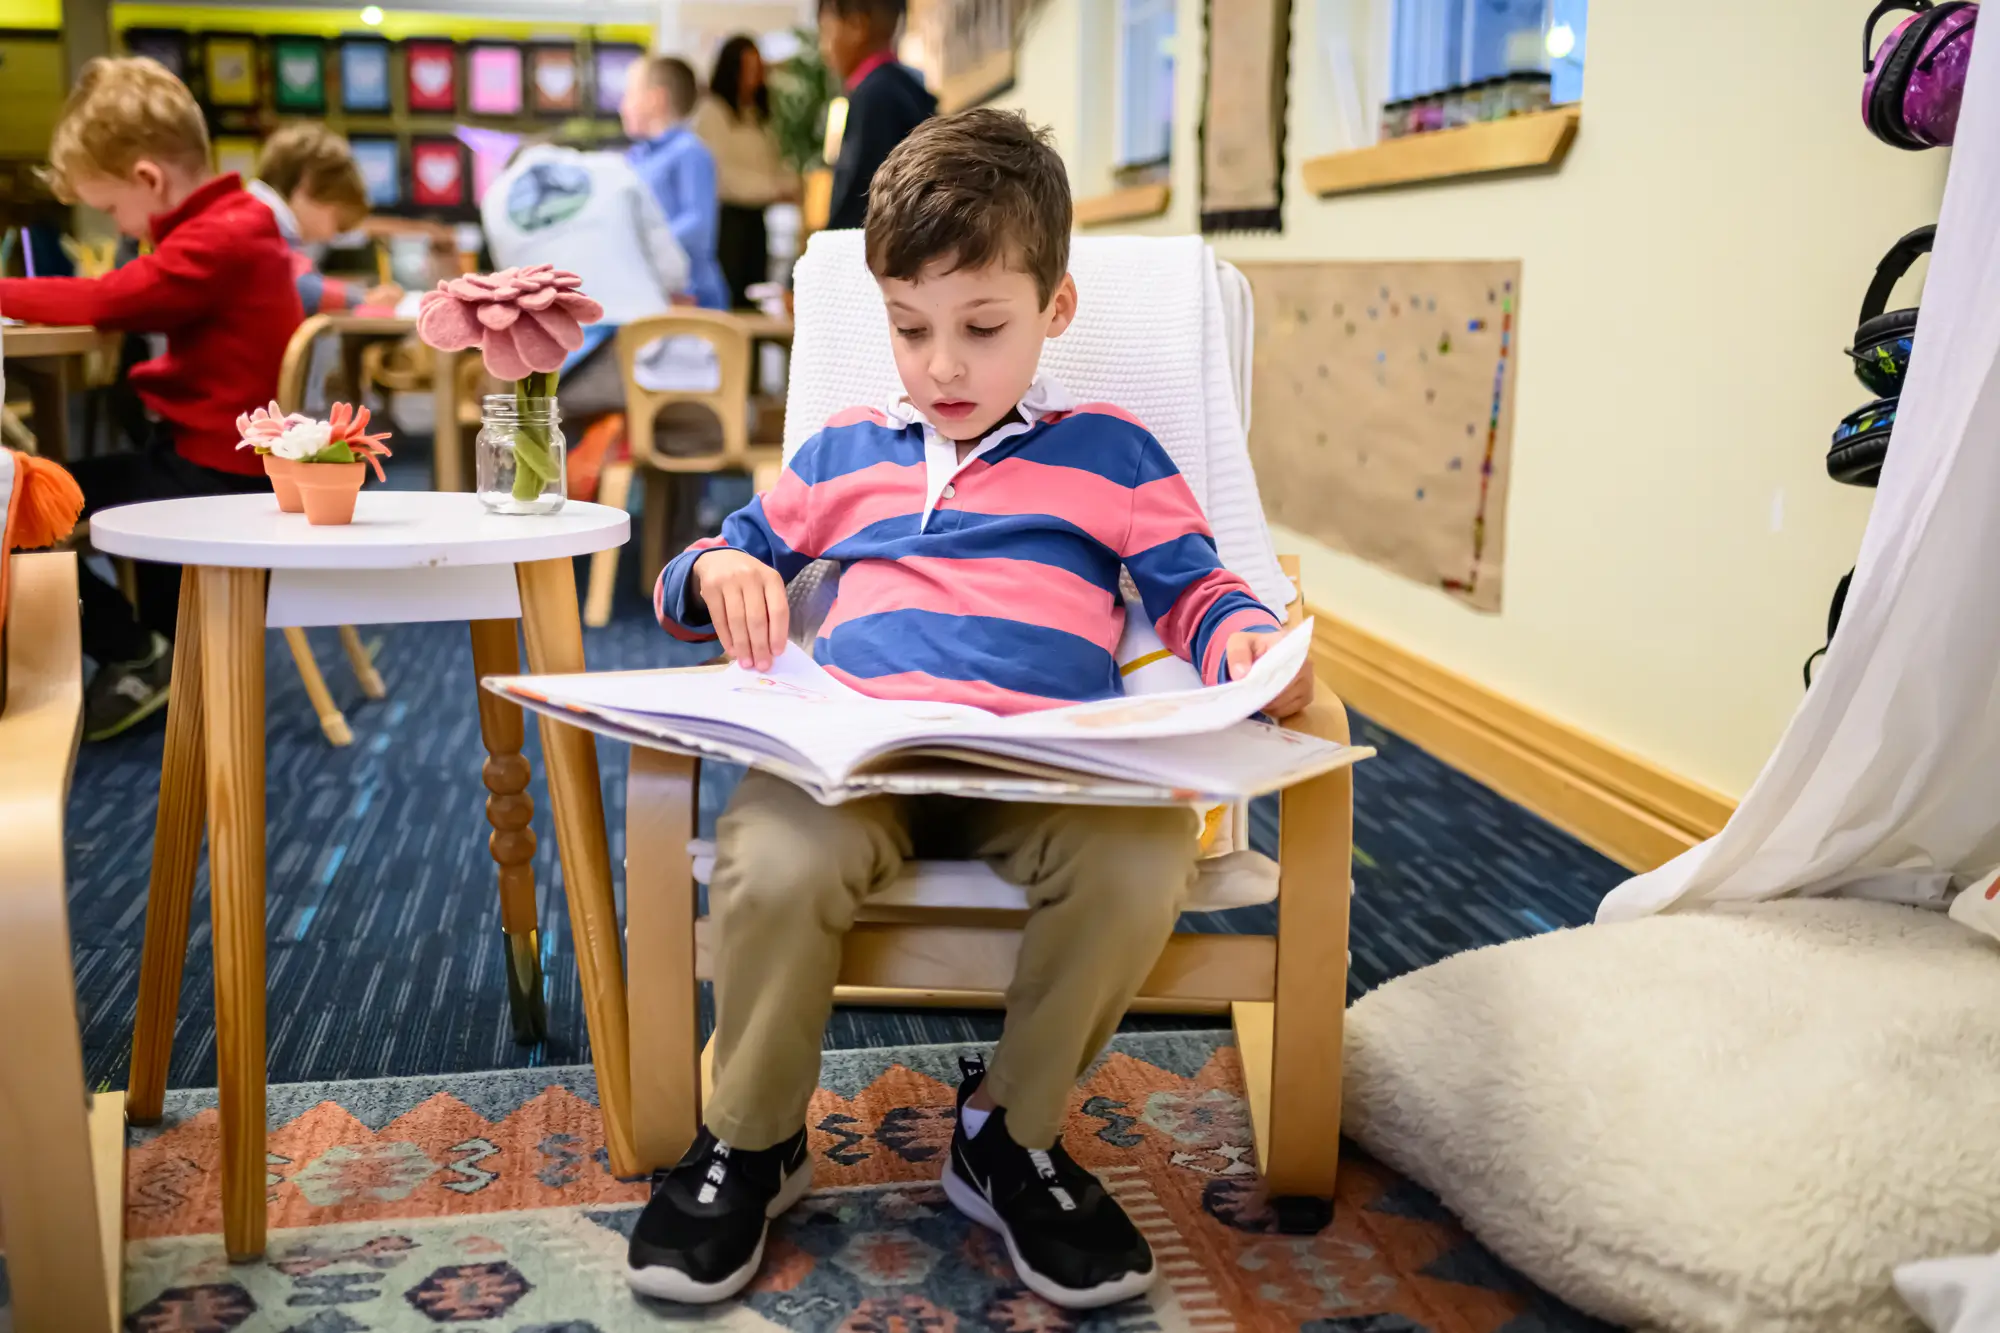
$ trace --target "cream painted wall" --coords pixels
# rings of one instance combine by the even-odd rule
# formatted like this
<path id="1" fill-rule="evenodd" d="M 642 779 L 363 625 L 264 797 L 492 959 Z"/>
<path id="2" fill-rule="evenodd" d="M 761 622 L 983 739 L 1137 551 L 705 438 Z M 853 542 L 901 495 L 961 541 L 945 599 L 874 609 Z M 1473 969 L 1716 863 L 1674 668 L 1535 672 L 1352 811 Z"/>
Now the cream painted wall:
<path id="1" fill-rule="evenodd" d="M 1302 191 L 1298 159 L 1332 147 L 1318 40 L 1321 22 L 1355 22 L 1356 0 L 1294 0 L 1290 137 L 1283 235 L 1216 239 L 1226 258 L 1520 258 L 1525 265 L 1503 612 L 1490 617 L 1293 533 L 1280 541 L 1303 554 L 1308 590 L 1317 604 L 1496 690 L 1733 796 L 1746 790 L 1800 699 L 1800 662 L 1821 642 L 1829 593 L 1856 553 L 1870 495 L 1828 481 L 1821 461 L 1831 427 L 1867 397 L 1841 354 L 1874 263 L 1899 234 L 1937 215 L 1946 155 L 1903 153 L 1874 142 L 1859 125 L 1856 15 L 1803 0 L 1668 5 L 1655 0 L 1598 0 L 1591 6 L 1584 118 L 1570 157 L 1556 175 L 1458 183 L 1322 201 Z M 1099 0 L 1045 0 L 1024 36 L 1012 105 L 1053 128 L 1083 192 L 1103 187 L 1087 148 L 1084 88 L 1110 77 L 1110 50 L 1079 39 Z M 1184 232 L 1195 226 L 1202 0 L 1182 0 L 1172 210 L 1133 231 Z"/>

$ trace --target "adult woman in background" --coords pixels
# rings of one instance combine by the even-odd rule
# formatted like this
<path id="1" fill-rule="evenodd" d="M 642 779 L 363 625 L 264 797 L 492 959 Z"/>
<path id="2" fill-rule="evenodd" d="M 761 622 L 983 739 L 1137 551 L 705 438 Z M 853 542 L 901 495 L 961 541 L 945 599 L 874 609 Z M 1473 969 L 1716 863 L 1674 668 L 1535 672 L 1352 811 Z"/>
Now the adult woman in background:
<path id="1" fill-rule="evenodd" d="M 769 205 L 798 197 L 798 178 L 784 163 L 769 121 L 769 98 L 763 61 L 754 39 L 741 33 L 726 40 L 716 59 L 708 91 L 693 115 L 690 125 L 710 149 L 717 165 L 719 202 L 718 258 L 735 308 L 748 307 L 747 287 L 768 279 L 768 248 L 764 212 Z"/>

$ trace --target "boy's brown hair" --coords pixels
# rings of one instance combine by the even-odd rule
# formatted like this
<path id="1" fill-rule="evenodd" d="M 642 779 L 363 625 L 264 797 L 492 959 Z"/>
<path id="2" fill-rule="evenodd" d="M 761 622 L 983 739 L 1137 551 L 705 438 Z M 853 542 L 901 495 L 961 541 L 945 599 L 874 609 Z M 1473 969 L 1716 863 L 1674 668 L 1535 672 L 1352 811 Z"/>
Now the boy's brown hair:
<path id="1" fill-rule="evenodd" d="M 280 129 L 263 144 L 256 166 L 256 176 L 287 200 L 302 188 L 309 199 L 335 207 L 342 227 L 357 227 L 370 211 L 366 185 L 347 140 L 318 123 L 298 123 Z"/>
<path id="2" fill-rule="evenodd" d="M 129 179 L 136 162 L 147 160 L 205 177 L 209 171 L 209 140 L 203 114 L 186 86 L 157 61 L 141 57 L 96 57 L 85 63 L 72 89 L 51 139 L 48 184 L 65 203 L 73 201 L 73 181 L 81 176 L 98 176 L 120 181 Z"/>
<path id="3" fill-rule="evenodd" d="M 651 86 L 665 90 L 670 108 L 676 118 L 685 118 L 693 111 L 700 87 L 692 68 L 685 60 L 672 56 L 655 56 L 645 61 L 645 75 Z"/>
<path id="4" fill-rule="evenodd" d="M 1003 262 L 1032 276 L 1044 308 L 1067 270 L 1073 206 L 1065 167 L 1046 130 L 1033 129 L 1018 113 L 978 108 L 924 122 L 888 155 L 869 186 L 865 234 L 866 261 L 875 277 L 914 280 L 929 263 L 944 260 L 952 271 Z"/>

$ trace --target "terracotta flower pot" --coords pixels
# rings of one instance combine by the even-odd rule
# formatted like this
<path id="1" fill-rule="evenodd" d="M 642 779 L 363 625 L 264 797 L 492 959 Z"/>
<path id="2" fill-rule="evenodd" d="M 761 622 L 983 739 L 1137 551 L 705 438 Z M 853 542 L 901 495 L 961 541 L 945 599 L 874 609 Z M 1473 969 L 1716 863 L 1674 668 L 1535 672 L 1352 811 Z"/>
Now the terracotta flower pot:
<path id="1" fill-rule="evenodd" d="M 365 462 L 358 461 L 351 463 L 300 463 L 293 475 L 309 523 L 315 525 L 343 525 L 351 522 L 359 490 L 367 470 Z"/>
<path id="2" fill-rule="evenodd" d="M 293 460 L 281 458 L 274 454 L 263 454 L 262 458 L 265 472 L 271 481 L 281 512 L 290 513 L 303 513 L 303 506 L 295 478 L 296 471 L 302 465 Z"/>

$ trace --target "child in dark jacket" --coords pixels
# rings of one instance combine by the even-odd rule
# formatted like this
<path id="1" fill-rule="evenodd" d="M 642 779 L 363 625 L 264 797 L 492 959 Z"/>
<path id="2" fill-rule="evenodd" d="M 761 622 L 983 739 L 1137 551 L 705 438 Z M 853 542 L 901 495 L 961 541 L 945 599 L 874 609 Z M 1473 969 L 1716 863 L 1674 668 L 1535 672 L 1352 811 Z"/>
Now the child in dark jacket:
<path id="1" fill-rule="evenodd" d="M 166 335 L 166 354 L 131 368 L 126 383 L 136 400 L 132 429 L 139 452 L 81 460 L 71 468 L 85 495 L 85 513 L 137 501 L 260 489 L 266 484 L 255 454 L 237 451 L 236 415 L 273 399 L 287 342 L 302 318 L 289 252 L 269 209 L 245 192 L 237 175 L 213 175 L 203 114 L 186 87 L 160 64 L 144 58 L 97 58 L 84 65 L 52 138 L 50 178 L 60 197 L 107 212 L 124 234 L 151 242 L 152 250 L 102 278 L 0 279 L 0 312 L 18 320 Z M 159 709 L 167 700 L 180 571 L 171 566 L 140 565 L 136 609 L 110 583 L 83 579 L 83 647 L 100 665 L 86 696 L 85 734 L 93 740 L 115 735 Z"/>
<path id="2" fill-rule="evenodd" d="M 936 110 L 936 98 L 925 89 L 920 78 L 894 58 L 894 39 L 905 10 L 904 0 L 819 0 L 818 15 L 821 48 L 834 72 L 843 81 L 848 108 L 833 177 L 828 229 L 859 229 L 865 223 L 870 181 L 891 151 Z"/>

